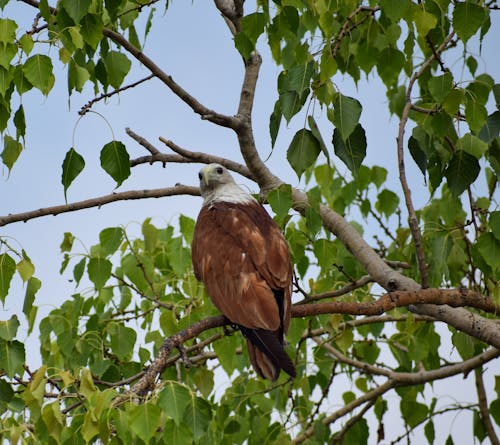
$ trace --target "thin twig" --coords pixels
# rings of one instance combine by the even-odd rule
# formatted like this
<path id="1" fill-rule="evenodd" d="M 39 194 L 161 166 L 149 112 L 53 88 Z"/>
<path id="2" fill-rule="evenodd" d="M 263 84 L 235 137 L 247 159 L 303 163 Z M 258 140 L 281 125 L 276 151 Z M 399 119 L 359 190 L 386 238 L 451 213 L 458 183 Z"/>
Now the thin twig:
<path id="1" fill-rule="evenodd" d="M 428 269 L 425 258 L 422 240 L 422 236 L 418 222 L 406 176 L 404 156 L 404 149 L 403 147 L 405 130 L 412 104 L 412 100 L 411 96 L 413 87 L 418 78 L 427 70 L 430 65 L 446 48 L 452 39 L 455 33 L 451 32 L 443 42 L 423 64 L 418 71 L 414 73 L 409 82 L 406 94 L 406 103 L 401 116 L 397 140 L 397 147 L 399 175 L 408 213 L 409 224 L 415 246 L 417 259 L 421 277 L 421 284 L 423 288 L 427 288 L 429 284 L 428 275 Z"/>
<path id="2" fill-rule="evenodd" d="M 200 152 L 193 152 L 181 147 L 170 140 L 168 140 L 160 136 L 159 140 L 179 155 L 185 158 L 196 162 L 205 164 L 216 163 L 223 165 L 230 170 L 240 174 L 252 180 L 256 180 L 250 171 L 246 166 L 225 158 Z"/>
<path id="3" fill-rule="evenodd" d="M 482 370 L 478 368 L 475 371 L 475 380 L 476 388 L 478 396 L 478 402 L 482 420 L 487 434 L 490 440 L 492 445 L 500 445 L 500 442 L 493 425 L 491 420 L 486 393 L 483 380 L 482 374 Z"/>
<path id="4" fill-rule="evenodd" d="M 155 77 L 156 75 L 152 74 L 144 78 L 135 82 L 119 88 L 114 90 L 109 93 L 104 93 L 96 97 L 88 102 L 83 106 L 81 108 L 78 113 L 81 116 L 85 115 L 91 108 L 94 104 L 100 101 L 111 97 L 124 91 L 135 87 Z"/>

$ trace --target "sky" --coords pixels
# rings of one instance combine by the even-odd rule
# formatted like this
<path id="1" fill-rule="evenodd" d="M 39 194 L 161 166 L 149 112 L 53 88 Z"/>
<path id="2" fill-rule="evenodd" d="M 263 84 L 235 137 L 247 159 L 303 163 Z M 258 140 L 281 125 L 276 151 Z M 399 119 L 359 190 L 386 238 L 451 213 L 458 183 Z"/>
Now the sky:
<path id="1" fill-rule="evenodd" d="M 131 158 L 147 155 L 146 151 L 126 135 L 125 128 L 131 129 L 165 151 L 158 138 L 162 136 L 189 150 L 206 152 L 242 162 L 235 135 L 232 131 L 202 120 L 156 79 L 93 106 L 92 111 L 80 119 L 77 111 L 94 96 L 91 87 L 68 97 L 65 66 L 55 64 L 56 85 L 47 98 L 37 91 L 28 92 L 22 99 L 28 125 L 25 149 L 10 174 L 4 167 L 0 179 L 0 216 L 64 203 L 64 192 L 61 183 L 61 165 L 66 153 L 72 146 L 85 157 L 86 167 L 68 190 L 68 203 L 115 192 L 115 182 L 100 168 L 99 154 L 102 147 L 113 139 L 123 141 Z M 144 50 L 157 64 L 203 104 L 224 114 L 235 114 L 243 73 L 241 59 L 234 47 L 230 33 L 212 3 L 205 1 L 186 2 L 174 1 L 163 15 L 163 2 L 159 2 L 155 21 Z M 39 307 L 39 319 L 59 305 L 75 290 L 69 273 L 58 275 L 62 257 L 59 248 L 64 232 L 72 232 L 79 240 L 73 251 L 84 251 L 98 241 L 98 234 L 104 227 L 125 226 L 133 234 L 140 233 L 140 225 L 146 217 L 152 217 L 155 224 L 176 223 L 180 213 L 196 218 L 201 204 L 199 197 L 170 197 L 137 201 L 119 202 L 96 208 L 13 224 L 0 228 L 0 236 L 8 236 L 14 247 L 24 248 L 36 266 L 36 275 L 44 283 L 35 302 Z M 367 165 L 383 165 L 389 170 L 388 189 L 399 189 L 396 152 L 397 122 L 388 115 L 384 87 L 372 76 L 356 85 L 340 76 L 334 79 L 342 94 L 358 98 L 364 106 L 361 119 L 368 141 Z M 256 143 L 269 168 L 293 186 L 304 187 L 286 161 L 286 150 L 295 132 L 304 125 L 304 114 L 294 118 L 288 127 L 282 122 L 275 148 L 271 150 L 268 126 L 270 115 L 277 97 L 276 82 L 280 69 L 274 64 L 262 38 L 258 43 L 263 59 L 256 95 L 253 115 Z M 166 187 L 179 183 L 197 185 L 198 164 L 170 164 L 165 167 L 146 164 L 133 168 L 131 176 L 117 191 Z M 493 14 L 492 31 L 483 47 L 478 72 L 486 70 L 500 81 L 500 60 L 497 47 L 500 40 L 500 20 Z M 0 320 L 6 320 L 14 313 L 21 313 L 24 295 L 22 284 L 16 278 L 4 307 L 0 307 Z M 34 12 L 29 6 L 16 1 L 8 5 L 1 16 L 14 18 L 22 29 L 31 29 Z M 423 178 L 407 153 L 408 176 L 417 208 L 428 200 Z M 316 108 L 315 115 L 326 142 L 331 140 L 331 132 L 320 109 Z M 28 362 L 36 364 L 39 359 L 35 337 L 27 338 Z M 135 67 L 124 83 L 136 81 L 150 74 L 145 68 Z M 257 191 L 255 186 L 239 176 L 238 181 Z M 343 172 L 348 171 L 338 159 L 335 165 Z M 51 47 L 47 54 L 57 57 L 57 48 Z M 500 372 L 498 361 L 488 366 Z M 465 392 L 472 391 L 469 377 Z M 449 385 L 463 385 L 461 378 Z M 451 387 L 443 386 L 443 394 L 449 393 Z M 489 397 L 493 395 L 492 385 L 488 384 Z M 462 49 L 457 48 L 457 61 Z"/>

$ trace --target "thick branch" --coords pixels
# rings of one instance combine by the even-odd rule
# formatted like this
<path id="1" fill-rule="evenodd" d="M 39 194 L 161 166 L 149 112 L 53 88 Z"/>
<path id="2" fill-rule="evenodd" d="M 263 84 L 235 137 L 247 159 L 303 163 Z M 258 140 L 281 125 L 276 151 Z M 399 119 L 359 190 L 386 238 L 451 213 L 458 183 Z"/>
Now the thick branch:
<path id="1" fill-rule="evenodd" d="M 183 195 L 185 194 L 195 196 L 199 196 L 199 191 L 198 187 L 182 185 L 177 185 L 173 187 L 145 190 L 135 190 L 116 193 L 67 204 L 48 207 L 16 214 L 11 214 L 4 216 L 0 216 L 0 227 L 13 223 L 22 221 L 25 222 L 29 220 L 49 215 L 54 215 L 95 207 L 100 207 L 103 205 L 118 201 L 143 199 L 148 198 L 158 198 L 168 196 Z"/>
<path id="2" fill-rule="evenodd" d="M 462 304 L 477 304 L 479 308 L 489 310 L 498 309 L 494 305 L 490 306 L 487 302 L 483 301 L 474 293 L 458 295 L 459 291 L 449 290 L 428 289 L 418 292 L 400 292 L 385 295 L 378 300 L 370 303 L 335 302 L 293 305 L 291 311 L 291 317 L 298 318 L 329 313 L 339 313 L 357 315 L 378 315 L 384 312 L 395 308 L 417 303 L 423 301 L 435 304 L 445 304 L 457 299 L 462 299 Z M 189 327 L 166 339 L 160 349 L 157 357 L 142 377 L 129 391 L 128 396 L 135 395 L 143 395 L 147 393 L 154 383 L 156 379 L 166 368 L 169 362 L 169 354 L 185 342 L 199 335 L 203 332 L 210 329 L 223 326 L 230 323 L 228 319 L 221 315 L 200 320 Z M 500 349 L 500 339 L 497 344 L 491 343 Z M 408 373 L 407 380 L 411 379 L 413 374 Z M 403 377 L 398 378 L 398 382 L 402 382 Z M 387 375 L 379 371 L 377 374 Z M 496 351 L 498 355 L 500 351 Z"/>
<path id="3" fill-rule="evenodd" d="M 366 303 L 352 302 L 340 302 L 336 301 L 311 304 L 295 304 L 292 308 L 292 317 L 301 317 L 331 313 L 339 313 L 357 315 L 378 315 L 398 307 L 407 307 L 411 305 L 420 304 L 448 305 L 452 307 L 457 307 L 470 306 L 493 314 L 500 313 L 500 307 L 496 306 L 493 301 L 473 291 L 450 289 L 422 289 L 418 291 L 397 291 L 386 294 L 374 301 Z M 497 343 L 491 344 L 500 348 L 500 334 Z"/>

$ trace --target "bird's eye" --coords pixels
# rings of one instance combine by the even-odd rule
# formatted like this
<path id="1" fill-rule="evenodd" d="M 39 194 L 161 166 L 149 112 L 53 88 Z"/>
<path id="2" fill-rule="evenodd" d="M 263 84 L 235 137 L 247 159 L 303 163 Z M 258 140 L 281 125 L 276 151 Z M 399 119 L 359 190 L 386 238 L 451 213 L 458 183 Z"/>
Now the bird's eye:
<path id="1" fill-rule="evenodd" d="M 200 181 L 201 181 L 203 177 L 202 173 L 199 173 L 198 176 Z"/>
<path id="2" fill-rule="evenodd" d="M 218 167 L 216 170 L 217 174 L 219 174 L 219 175 L 223 173 L 223 169 L 222 167 Z"/>

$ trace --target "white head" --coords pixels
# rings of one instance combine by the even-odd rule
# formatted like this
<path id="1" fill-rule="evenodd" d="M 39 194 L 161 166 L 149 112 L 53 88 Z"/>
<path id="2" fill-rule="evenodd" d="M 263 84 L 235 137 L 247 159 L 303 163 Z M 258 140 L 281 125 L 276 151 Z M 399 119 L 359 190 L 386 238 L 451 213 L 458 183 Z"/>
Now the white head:
<path id="1" fill-rule="evenodd" d="M 217 202 L 246 203 L 250 202 L 254 200 L 252 196 L 237 185 L 228 170 L 220 164 L 213 163 L 205 166 L 200 170 L 199 174 L 201 195 L 204 199 L 204 205 L 208 205 Z"/>

